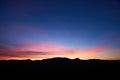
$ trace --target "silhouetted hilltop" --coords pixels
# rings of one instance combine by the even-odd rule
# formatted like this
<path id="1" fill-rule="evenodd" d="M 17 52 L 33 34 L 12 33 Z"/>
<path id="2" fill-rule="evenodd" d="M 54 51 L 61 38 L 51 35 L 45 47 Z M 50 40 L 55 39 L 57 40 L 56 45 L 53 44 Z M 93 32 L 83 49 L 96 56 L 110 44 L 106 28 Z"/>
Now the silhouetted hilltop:
<path id="1" fill-rule="evenodd" d="M 58 58 L 52 58 L 40 60 L 34 60 L 34 61 L 27 59 L 29 60 L 1 60 L 0 63 L 0 71 L 3 72 L 88 72 L 86 73 L 95 72 L 97 73 L 102 72 L 106 73 L 111 72 L 115 72 L 115 73 L 120 71 L 120 60 L 101 60 L 95 59 L 85 60 L 81 60 L 78 58 L 74 59 L 64 58 L 56 57 Z"/>

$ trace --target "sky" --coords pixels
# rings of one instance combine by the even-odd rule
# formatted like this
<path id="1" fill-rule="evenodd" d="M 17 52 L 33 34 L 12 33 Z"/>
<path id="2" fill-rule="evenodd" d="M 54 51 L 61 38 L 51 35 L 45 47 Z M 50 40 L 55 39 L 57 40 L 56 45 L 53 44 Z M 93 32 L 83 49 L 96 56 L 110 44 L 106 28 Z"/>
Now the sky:
<path id="1" fill-rule="evenodd" d="M 31 60 L 51 58 L 54 57 L 65 57 L 73 59 L 73 58 L 88 59 L 100 59 L 115 60 L 120 59 L 120 1 L 118 0 L 0 0 L 0 60 L 19 59 L 31 59 Z"/>

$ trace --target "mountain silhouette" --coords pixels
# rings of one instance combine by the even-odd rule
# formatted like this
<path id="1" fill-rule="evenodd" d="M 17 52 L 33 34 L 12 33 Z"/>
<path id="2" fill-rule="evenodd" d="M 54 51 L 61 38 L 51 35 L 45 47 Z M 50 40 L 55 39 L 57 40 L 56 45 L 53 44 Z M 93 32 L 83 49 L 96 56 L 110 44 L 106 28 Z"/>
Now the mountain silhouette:
<path id="1" fill-rule="evenodd" d="M 67 58 L 55 57 L 57 58 L 52 58 L 40 60 L 34 60 L 34 61 L 27 59 L 29 60 L 1 60 L 0 63 L 0 71 L 3 72 L 29 72 L 27 73 L 32 72 L 74 72 L 87 73 L 85 72 L 89 73 L 94 72 L 94 73 L 98 73 L 102 72 L 107 74 L 107 73 L 111 72 L 116 73 L 120 71 L 120 60 L 104 60 L 94 59 L 86 60 L 82 60 L 78 58 L 72 59 Z"/>

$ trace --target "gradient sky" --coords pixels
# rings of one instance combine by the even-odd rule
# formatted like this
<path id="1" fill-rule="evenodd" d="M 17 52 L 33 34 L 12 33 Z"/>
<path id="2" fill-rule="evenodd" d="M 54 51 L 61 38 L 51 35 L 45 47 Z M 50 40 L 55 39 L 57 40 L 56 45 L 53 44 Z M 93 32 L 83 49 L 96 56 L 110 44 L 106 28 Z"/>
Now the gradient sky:
<path id="1" fill-rule="evenodd" d="M 70 58 L 91 59 L 120 59 L 120 1 L 118 0 L 0 0 L 0 59 L 33 59 L 31 60 L 38 59 L 42 59 L 54 57 L 66 57 Z"/>

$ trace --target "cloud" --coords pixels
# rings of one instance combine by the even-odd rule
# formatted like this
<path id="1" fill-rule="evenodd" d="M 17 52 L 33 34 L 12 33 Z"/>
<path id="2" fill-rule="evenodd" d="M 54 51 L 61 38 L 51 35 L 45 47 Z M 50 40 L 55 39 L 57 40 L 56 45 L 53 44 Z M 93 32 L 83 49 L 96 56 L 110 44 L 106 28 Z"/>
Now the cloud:
<path id="1" fill-rule="evenodd" d="M 77 58 L 77 57 L 81 59 L 87 59 L 102 58 L 102 59 L 104 58 L 109 59 L 107 58 L 111 59 L 110 58 L 112 59 L 112 56 L 108 56 L 111 54 L 115 56 L 119 55 L 118 56 L 120 55 L 120 54 L 116 54 L 116 53 L 120 53 L 120 48 L 110 49 L 109 50 L 110 45 L 106 45 L 100 46 L 92 47 L 88 49 L 71 49 L 67 47 L 53 43 L 32 43 L 28 45 L 18 46 L 11 48 L 2 47 L 2 46 L 1 44 L 0 51 L 0 59 L 34 59 L 32 60 L 37 59 L 42 59 L 54 57 L 64 57 L 73 58 Z M 106 55 L 109 57 L 104 57 L 104 55 Z M 118 58 L 120 57 L 115 57 Z M 99 57 L 100 56 L 102 57 Z"/>
<path id="2" fill-rule="evenodd" d="M 105 45 L 103 46 L 98 46 L 87 49 L 77 49 L 71 50 L 73 49 L 61 52 L 60 53 L 56 55 L 57 57 L 57 55 L 65 57 L 64 56 L 66 57 L 73 58 L 79 57 L 77 58 L 85 59 L 94 58 L 96 54 L 99 54 L 105 52 L 109 46 Z"/>
<path id="3" fill-rule="evenodd" d="M 32 43 L 28 45 L 17 46 L 13 47 L 8 48 L 10 47 L 4 47 L 4 45 L 1 45 L 0 50 L 0 57 L 2 60 L 2 57 L 8 57 L 6 58 L 10 57 L 8 58 L 20 57 L 18 58 L 23 57 L 27 57 L 25 58 L 31 57 L 35 57 L 40 56 L 38 57 L 45 55 L 50 55 L 56 52 L 62 51 L 66 50 L 66 48 L 62 46 L 51 43 L 41 43 L 37 44 L 33 43 L 35 44 Z"/>
<path id="4" fill-rule="evenodd" d="M 41 51 L 54 52 L 62 51 L 67 50 L 67 48 L 63 46 L 52 43 L 38 43 L 36 44 L 35 42 L 34 44 L 30 44 L 24 47 L 24 49 L 29 50 L 31 49 L 33 51 Z"/>
<path id="5" fill-rule="evenodd" d="M 46 55 L 51 53 L 49 52 L 41 52 L 29 51 L 15 51 L 17 52 L 13 51 L 9 52 L 11 51 L 2 51 L 4 52 L 0 52 L 0 56 L 32 56 L 36 55 L 34 56 L 39 55 Z"/>

